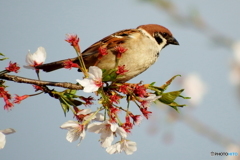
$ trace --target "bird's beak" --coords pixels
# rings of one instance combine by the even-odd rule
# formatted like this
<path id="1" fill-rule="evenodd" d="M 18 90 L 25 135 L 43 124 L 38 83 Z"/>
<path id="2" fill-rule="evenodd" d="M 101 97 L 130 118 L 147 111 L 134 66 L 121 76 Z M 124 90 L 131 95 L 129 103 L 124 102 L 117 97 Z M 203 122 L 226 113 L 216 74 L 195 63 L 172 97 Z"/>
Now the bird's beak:
<path id="1" fill-rule="evenodd" d="M 179 45 L 178 41 L 173 37 L 171 37 L 167 39 L 167 43 L 170 44 L 175 45 Z"/>

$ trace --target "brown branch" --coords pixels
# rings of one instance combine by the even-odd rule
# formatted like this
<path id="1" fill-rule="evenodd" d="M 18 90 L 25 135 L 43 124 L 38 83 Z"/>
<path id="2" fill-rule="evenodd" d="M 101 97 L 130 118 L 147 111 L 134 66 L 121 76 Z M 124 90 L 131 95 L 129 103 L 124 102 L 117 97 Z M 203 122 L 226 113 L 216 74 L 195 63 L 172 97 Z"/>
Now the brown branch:
<path id="1" fill-rule="evenodd" d="M 35 85 L 42 86 L 46 85 L 47 86 L 53 86 L 65 88 L 72 89 L 81 90 L 84 88 L 81 86 L 76 84 L 65 82 L 58 82 L 44 81 L 32 79 L 27 78 L 13 75 L 3 74 L 1 76 L 0 74 L 0 79 L 11 81 L 19 83 L 33 84 Z"/>

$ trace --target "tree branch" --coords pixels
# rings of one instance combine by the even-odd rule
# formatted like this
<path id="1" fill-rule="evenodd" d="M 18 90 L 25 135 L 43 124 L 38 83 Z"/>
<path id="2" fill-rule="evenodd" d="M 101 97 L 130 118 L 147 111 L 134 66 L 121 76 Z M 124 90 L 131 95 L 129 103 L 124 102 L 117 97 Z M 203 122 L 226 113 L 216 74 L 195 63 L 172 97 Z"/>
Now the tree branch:
<path id="1" fill-rule="evenodd" d="M 72 89 L 81 90 L 84 88 L 81 86 L 76 84 L 65 82 L 58 82 L 44 81 L 32 79 L 27 78 L 13 75 L 3 74 L 1 76 L 0 74 L 0 79 L 11 81 L 15 82 L 20 83 L 32 84 L 40 86 L 46 85 L 47 86 L 53 86 L 65 88 Z"/>

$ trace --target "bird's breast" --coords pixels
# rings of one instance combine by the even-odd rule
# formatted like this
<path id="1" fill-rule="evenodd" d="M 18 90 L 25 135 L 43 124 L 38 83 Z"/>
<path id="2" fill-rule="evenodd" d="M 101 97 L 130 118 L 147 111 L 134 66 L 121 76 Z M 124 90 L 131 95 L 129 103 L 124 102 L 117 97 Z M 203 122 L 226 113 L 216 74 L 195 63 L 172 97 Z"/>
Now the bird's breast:
<path id="1" fill-rule="evenodd" d="M 125 69 L 129 70 L 125 74 L 125 75 L 120 78 L 119 77 L 119 81 L 127 81 L 143 72 L 147 69 L 154 63 L 155 63 L 158 57 L 160 51 L 158 45 L 155 40 L 151 39 L 151 37 L 143 36 L 136 36 L 138 35 L 134 36 L 126 42 L 121 45 L 128 50 L 127 51 L 123 53 L 119 61 L 118 66 L 120 66 L 125 65 Z M 105 55 L 100 61 L 97 66 L 103 69 L 111 69 L 115 67 L 117 61 L 116 56 L 117 52 L 113 49 L 109 51 L 108 55 Z"/>

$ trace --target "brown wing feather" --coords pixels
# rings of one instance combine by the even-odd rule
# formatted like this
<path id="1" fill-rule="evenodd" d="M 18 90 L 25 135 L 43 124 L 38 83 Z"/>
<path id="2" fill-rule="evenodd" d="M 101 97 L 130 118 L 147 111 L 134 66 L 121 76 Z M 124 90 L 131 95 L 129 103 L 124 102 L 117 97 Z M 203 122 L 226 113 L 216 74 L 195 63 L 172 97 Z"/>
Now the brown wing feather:
<path id="1" fill-rule="evenodd" d="M 106 37 L 95 43 L 88 48 L 82 52 L 84 61 L 86 65 L 87 68 L 94 65 L 98 59 L 98 50 L 100 46 L 101 46 L 108 49 L 109 50 L 113 49 L 119 44 L 123 43 L 129 38 L 131 38 L 132 37 L 128 35 L 139 31 L 136 29 L 125 29 L 127 30 L 122 30 L 115 33 L 111 35 Z M 40 65 L 35 68 L 40 69 L 41 69 L 46 72 L 50 72 L 64 67 L 63 62 L 67 60 L 68 59 L 63 59 L 65 60 L 62 60 L 54 62 L 41 65 Z M 79 63 L 78 59 L 77 57 L 70 59 L 75 63 Z"/>
<path id="2" fill-rule="evenodd" d="M 41 69 L 46 72 L 50 72 L 64 67 L 64 61 L 68 60 L 69 59 L 64 59 L 64 60 L 57 61 L 49 63 L 45 63 L 47 64 L 40 65 L 35 68 L 40 69 Z M 76 57 L 75 58 L 71 58 L 70 60 L 74 62 L 75 61 L 79 58 Z"/>
<path id="3" fill-rule="evenodd" d="M 125 42 L 126 39 L 129 39 L 125 37 L 129 37 L 130 39 L 129 34 L 139 31 L 136 29 L 125 29 L 127 30 L 122 30 L 115 33 L 104 38 L 97 42 L 93 44 L 88 48 L 82 52 L 83 54 L 83 56 L 91 55 L 99 52 L 98 51 L 98 50 L 100 46 L 106 47 L 107 49 L 111 49 L 117 46 L 116 45 L 116 44 L 120 44 L 124 42 Z"/>
<path id="4" fill-rule="evenodd" d="M 98 59 L 98 51 L 99 47 L 103 47 L 109 49 L 107 50 L 111 50 L 113 49 L 118 45 L 124 43 L 127 39 L 132 38 L 128 35 L 138 31 L 137 29 L 127 29 L 125 30 L 119 31 L 111 35 L 106 37 L 95 43 L 85 50 L 83 52 L 83 58 L 86 65 L 86 68 L 88 68 L 91 66 L 95 65 Z M 78 60 L 74 61 L 77 62 L 77 61 Z"/>

